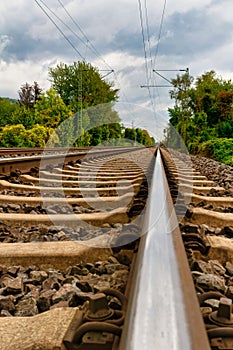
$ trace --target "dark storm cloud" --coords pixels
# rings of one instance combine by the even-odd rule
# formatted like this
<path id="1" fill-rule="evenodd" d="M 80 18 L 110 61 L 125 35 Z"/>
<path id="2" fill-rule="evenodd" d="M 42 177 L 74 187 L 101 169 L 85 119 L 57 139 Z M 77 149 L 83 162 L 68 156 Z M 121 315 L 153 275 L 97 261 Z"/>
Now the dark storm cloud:
<path id="1" fill-rule="evenodd" d="M 201 55 L 208 51 L 211 54 L 212 49 L 220 48 L 233 39 L 231 39 L 233 31 L 232 23 L 223 23 L 214 17 L 210 16 L 205 12 L 201 12 L 197 10 L 193 10 L 185 13 L 175 13 L 171 16 L 170 16 L 166 22 L 166 31 L 161 43 L 161 48 L 164 55 L 180 55 L 189 57 L 192 55 Z"/>

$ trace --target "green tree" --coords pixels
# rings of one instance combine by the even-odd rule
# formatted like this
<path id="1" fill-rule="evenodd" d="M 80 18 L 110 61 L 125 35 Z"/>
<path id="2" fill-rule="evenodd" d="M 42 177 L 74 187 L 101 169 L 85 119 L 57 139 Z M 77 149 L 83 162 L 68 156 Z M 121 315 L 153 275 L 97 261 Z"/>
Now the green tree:
<path id="1" fill-rule="evenodd" d="M 170 124 L 174 126 L 176 130 L 181 135 L 187 146 L 189 151 L 196 153 L 200 151 L 207 155 L 212 155 L 216 159 L 220 159 L 220 154 L 222 155 L 224 151 L 228 152 L 225 147 L 231 145 L 231 140 L 233 133 L 233 84 L 231 80 L 224 80 L 220 77 L 217 77 L 215 71 L 211 71 L 205 73 L 196 79 L 194 85 L 188 84 L 183 95 L 184 88 L 181 86 L 187 81 L 180 78 L 174 81 L 174 90 L 170 91 L 170 97 L 175 100 L 175 104 L 174 108 L 169 108 Z M 180 144 L 179 138 L 174 129 L 170 126 L 167 133 L 169 144 L 179 148 Z M 229 163 L 232 156 L 230 153 L 227 158 L 221 158 Z M 217 148 L 222 142 L 221 153 Z M 225 140 L 229 137 L 229 143 Z"/>
<path id="2" fill-rule="evenodd" d="M 127 139 L 131 140 L 136 141 L 136 138 L 137 134 L 135 129 L 133 128 L 125 128 L 124 137 L 126 139 Z"/>
<path id="3" fill-rule="evenodd" d="M 12 124 L 16 125 L 18 124 L 22 124 L 26 129 L 30 129 L 34 124 L 35 122 L 35 118 L 34 109 L 32 108 L 28 108 L 24 105 L 23 104 L 20 108 L 15 110 L 12 115 Z"/>
<path id="4" fill-rule="evenodd" d="M 105 81 L 100 75 L 97 69 L 93 67 L 89 64 L 84 62 L 75 62 L 71 65 L 61 63 L 54 68 L 49 68 L 49 74 L 52 86 L 57 92 L 63 100 L 67 106 L 71 106 L 73 112 L 76 112 L 82 108 L 84 109 L 96 105 L 112 102 L 117 100 L 117 89 L 113 89 L 113 84 Z"/>
<path id="5" fill-rule="evenodd" d="M 72 114 L 70 110 L 65 104 L 60 96 L 56 92 L 53 88 L 51 88 L 41 95 L 39 100 L 36 103 L 34 107 L 35 117 L 35 123 L 50 127 L 55 128 Z"/>
<path id="6" fill-rule="evenodd" d="M 174 114 L 171 108 L 169 110 L 173 117 L 176 115 L 177 121 L 176 125 L 174 125 L 181 136 L 186 143 L 188 137 L 187 133 L 187 129 L 190 123 L 193 114 L 192 105 L 192 100 L 191 87 L 194 79 L 188 72 L 182 75 L 177 75 L 176 79 L 172 79 L 173 89 L 169 92 L 171 99 L 175 100 Z"/>
<path id="7" fill-rule="evenodd" d="M 0 146 L 3 147 L 45 147 L 46 143 L 49 139 L 49 138 L 52 133 L 53 129 L 45 127 L 41 125 L 34 125 L 30 130 L 26 130 L 22 124 L 16 124 L 18 125 L 5 126 L 0 133 Z M 54 139 L 58 142 L 57 138 Z"/>
<path id="8" fill-rule="evenodd" d="M 13 115 L 14 114 L 18 114 L 20 109 L 19 104 L 15 101 L 13 101 L 13 102 L 6 98 L 0 98 L 0 128 L 5 126 L 14 124 Z"/>
<path id="9" fill-rule="evenodd" d="M 18 124 L 18 125 L 5 126 L 2 130 L 0 134 L 0 143 L 1 147 L 24 147 L 25 145 L 26 134 L 26 130 L 22 124 Z"/>
<path id="10" fill-rule="evenodd" d="M 41 125 L 36 124 L 32 129 L 26 131 L 25 140 L 25 146 L 30 147 L 40 147 L 42 148 L 46 146 L 46 143 L 48 140 L 53 129 L 45 127 Z"/>
<path id="11" fill-rule="evenodd" d="M 121 121 L 117 112 L 113 110 L 114 104 L 118 97 L 117 94 L 118 90 L 113 88 L 113 84 L 105 81 L 100 75 L 97 69 L 93 67 L 89 64 L 84 62 L 75 62 L 71 65 L 61 63 L 54 68 L 49 68 L 49 75 L 53 87 L 62 99 L 67 107 L 75 113 L 73 119 L 74 135 L 79 139 L 76 144 L 81 142 L 81 140 L 96 145 L 104 141 L 109 139 L 112 128 L 106 127 L 106 124 L 117 124 Z M 88 137 L 82 137 L 88 129 Z"/>
<path id="12" fill-rule="evenodd" d="M 226 81 L 221 78 L 217 77 L 214 71 L 204 73 L 201 77 L 197 77 L 195 84 L 195 89 L 193 89 L 194 113 L 202 111 L 206 113 L 207 117 L 207 122 L 209 127 L 213 128 L 222 121 L 231 119 L 233 116 L 233 85 L 230 80 Z"/>
<path id="13" fill-rule="evenodd" d="M 150 136 L 147 130 L 142 130 L 142 144 L 146 146 L 149 146 L 154 145 L 155 141 L 153 137 L 150 137 Z"/>

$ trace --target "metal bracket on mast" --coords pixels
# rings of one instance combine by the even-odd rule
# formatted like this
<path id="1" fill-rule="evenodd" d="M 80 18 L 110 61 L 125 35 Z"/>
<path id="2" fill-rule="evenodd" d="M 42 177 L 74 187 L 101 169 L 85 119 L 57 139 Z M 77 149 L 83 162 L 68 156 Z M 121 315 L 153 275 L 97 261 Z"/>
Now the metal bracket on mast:
<path id="1" fill-rule="evenodd" d="M 170 84 L 171 85 L 141 85 L 141 88 L 159 87 L 170 87 L 172 86 L 172 82 L 167 78 L 158 72 L 173 72 L 177 71 L 182 72 L 180 71 L 185 72 L 188 74 L 189 74 L 189 68 L 185 68 L 187 69 L 171 69 L 157 70 L 153 69 L 154 74 L 155 73 Z"/>

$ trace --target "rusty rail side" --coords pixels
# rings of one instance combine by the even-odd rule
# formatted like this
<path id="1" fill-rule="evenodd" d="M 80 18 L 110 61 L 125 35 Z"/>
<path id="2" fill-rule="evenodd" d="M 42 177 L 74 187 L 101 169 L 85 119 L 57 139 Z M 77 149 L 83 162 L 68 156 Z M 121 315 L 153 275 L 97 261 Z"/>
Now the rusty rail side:
<path id="1" fill-rule="evenodd" d="M 137 261 L 137 268 L 131 288 L 131 292 L 125 324 L 120 345 L 120 350 L 158 349 L 163 350 L 209 350 L 210 348 L 189 268 L 178 225 L 162 163 L 160 151 L 158 151 L 145 220 L 146 234 L 141 239 Z"/>
<path id="2" fill-rule="evenodd" d="M 60 164 L 64 164 L 65 162 L 81 160 L 85 157 L 87 158 L 97 157 L 106 154 L 106 156 L 110 156 L 114 154 L 118 154 L 132 151 L 133 147 L 115 147 L 109 148 L 102 147 L 91 150 L 72 152 L 68 152 L 68 149 L 64 149 L 64 153 L 51 154 L 51 149 L 47 154 L 47 149 L 44 149 L 44 151 L 41 155 L 25 156 L 9 158 L 0 158 L 0 174 L 5 175 L 9 175 L 13 171 L 17 169 L 21 171 L 27 171 L 33 167 L 46 167 L 46 165 L 58 166 Z M 136 147 L 134 149 L 139 149 L 142 147 Z"/>

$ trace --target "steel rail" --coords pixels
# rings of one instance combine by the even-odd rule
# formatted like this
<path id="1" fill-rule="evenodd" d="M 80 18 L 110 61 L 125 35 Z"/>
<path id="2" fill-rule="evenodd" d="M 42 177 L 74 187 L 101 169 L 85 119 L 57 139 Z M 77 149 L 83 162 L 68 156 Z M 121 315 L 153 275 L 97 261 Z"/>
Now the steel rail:
<path id="1" fill-rule="evenodd" d="M 193 283 L 181 237 L 164 170 L 160 151 L 158 149 L 144 224 L 147 233 L 141 238 L 135 271 L 131 291 L 124 328 L 120 344 L 120 350 L 145 350 L 149 349 L 170 350 L 209 350 L 210 348 Z"/>
<path id="2" fill-rule="evenodd" d="M 106 146 L 102 146 L 102 145 L 99 147 L 88 146 L 84 147 L 47 147 L 43 148 L 37 147 L 22 147 L 8 148 L 0 147 L 0 158 L 6 155 L 16 154 L 19 155 L 34 155 L 38 154 L 38 155 L 46 152 L 46 154 L 52 154 L 74 152 L 87 152 L 93 149 L 100 149 L 100 147 L 103 149 L 108 150 L 106 149 L 111 149 L 114 147 Z M 115 148 L 121 149 L 128 148 L 128 146 L 115 146 Z"/>
<path id="3" fill-rule="evenodd" d="M 38 166 L 46 167 L 46 165 L 51 165 L 56 166 L 65 162 L 72 161 L 81 160 L 85 157 L 87 159 L 97 157 L 106 154 L 106 156 L 110 156 L 114 154 L 119 154 L 129 152 L 133 150 L 138 150 L 142 147 L 119 147 L 105 148 L 97 147 L 92 150 L 83 151 L 79 152 L 65 152 L 69 149 L 65 149 L 64 153 L 60 153 L 52 154 L 49 151 L 48 155 L 45 147 L 43 155 L 41 155 L 7 158 L 0 158 L 0 173 L 3 175 L 9 175 L 11 171 L 18 169 L 22 171 L 27 171 L 33 167 L 40 167 Z"/>

